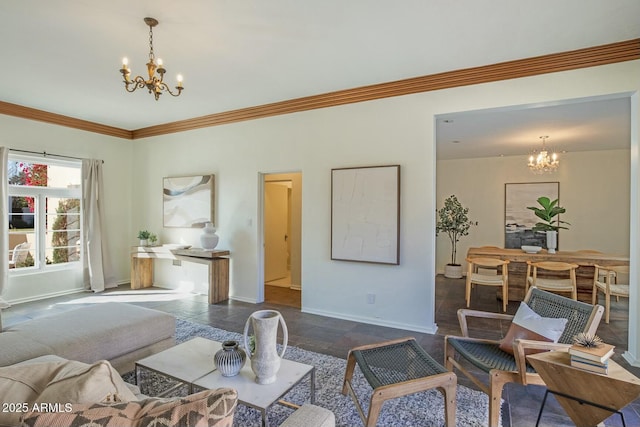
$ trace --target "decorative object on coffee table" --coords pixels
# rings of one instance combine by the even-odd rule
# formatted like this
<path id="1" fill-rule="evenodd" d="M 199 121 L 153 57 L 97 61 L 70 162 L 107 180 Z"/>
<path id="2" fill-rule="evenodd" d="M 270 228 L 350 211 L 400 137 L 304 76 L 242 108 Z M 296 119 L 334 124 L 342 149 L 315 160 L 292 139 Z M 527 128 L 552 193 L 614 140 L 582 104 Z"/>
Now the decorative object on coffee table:
<path id="1" fill-rule="evenodd" d="M 200 240 L 202 248 L 207 250 L 211 250 L 215 249 L 219 241 L 219 237 L 216 233 L 216 229 L 211 222 L 206 222 L 204 227 L 203 232 L 200 237 Z"/>
<path id="2" fill-rule="evenodd" d="M 286 324 L 283 317 L 278 311 L 272 310 L 261 310 L 252 313 L 245 324 L 244 333 L 244 343 L 246 349 L 250 349 L 249 344 L 249 329 L 251 325 L 255 335 L 255 351 L 250 353 L 251 365 L 253 371 L 256 375 L 256 382 L 259 384 L 270 384 L 275 382 L 277 373 L 280 367 L 281 360 L 286 350 L 288 339 L 288 332 Z M 276 345 L 277 339 L 278 324 L 282 325 L 283 337 L 282 351 L 278 354 Z"/>
<path id="3" fill-rule="evenodd" d="M 230 340 L 222 342 L 222 349 L 216 352 L 214 358 L 214 362 L 217 368 L 223 376 L 229 377 L 237 375 L 243 367 L 246 360 L 246 355 L 243 349 L 239 348 L 237 341 Z"/>

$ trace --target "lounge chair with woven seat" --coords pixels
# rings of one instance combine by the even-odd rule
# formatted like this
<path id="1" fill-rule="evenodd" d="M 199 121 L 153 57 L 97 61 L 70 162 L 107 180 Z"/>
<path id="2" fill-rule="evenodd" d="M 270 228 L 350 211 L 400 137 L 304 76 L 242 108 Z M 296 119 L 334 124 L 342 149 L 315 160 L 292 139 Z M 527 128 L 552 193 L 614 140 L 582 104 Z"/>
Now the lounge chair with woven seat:
<path id="1" fill-rule="evenodd" d="M 462 336 L 445 336 L 445 367 L 452 372 L 456 368 L 489 396 L 489 426 L 499 426 L 502 390 L 506 383 L 512 382 L 524 385 L 533 384 L 544 385 L 543 381 L 526 360 L 526 354 L 532 350 L 553 350 L 568 351 L 575 335 L 581 332 L 595 334 L 603 313 L 603 306 L 593 305 L 577 301 L 533 287 L 527 293 L 524 301 L 530 309 L 544 320 L 561 321 L 567 323 L 559 330 L 557 342 L 544 341 L 531 339 L 497 340 L 470 338 L 467 318 L 475 317 L 511 321 L 515 316 L 506 314 L 463 309 L 457 310 Z M 484 374 L 488 374 L 489 385 L 480 380 Z M 513 355 L 501 349 L 501 345 L 505 348 L 511 347 Z"/>

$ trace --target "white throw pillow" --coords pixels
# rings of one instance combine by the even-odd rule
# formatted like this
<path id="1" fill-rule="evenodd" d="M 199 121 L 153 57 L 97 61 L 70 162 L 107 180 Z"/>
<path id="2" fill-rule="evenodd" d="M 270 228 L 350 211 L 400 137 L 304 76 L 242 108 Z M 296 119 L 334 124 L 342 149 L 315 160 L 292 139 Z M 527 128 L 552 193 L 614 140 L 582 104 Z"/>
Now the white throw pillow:
<path id="1" fill-rule="evenodd" d="M 556 343 L 564 331 L 568 319 L 560 318 L 546 318 L 541 316 L 536 313 L 525 303 L 521 302 L 520 306 L 513 319 L 510 327 L 505 338 L 501 341 L 500 348 L 504 351 L 513 354 L 513 342 L 517 339 L 523 339 L 552 342 Z M 546 350 L 533 350 L 529 349 L 527 355 Z"/>

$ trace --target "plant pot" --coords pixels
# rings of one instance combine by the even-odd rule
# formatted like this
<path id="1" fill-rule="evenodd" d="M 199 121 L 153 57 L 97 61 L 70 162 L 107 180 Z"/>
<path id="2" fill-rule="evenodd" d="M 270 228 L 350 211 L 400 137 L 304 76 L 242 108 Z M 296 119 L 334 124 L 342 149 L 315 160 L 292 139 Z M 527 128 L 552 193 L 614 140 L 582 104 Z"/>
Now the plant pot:
<path id="1" fill-rule="evenodd" d="M 462 265 L 456 264 L 449 264 L 445 265 L 445 271 L 444 276 L 448 278 L 461 278 L 463 277 L 462 272 Z"/>

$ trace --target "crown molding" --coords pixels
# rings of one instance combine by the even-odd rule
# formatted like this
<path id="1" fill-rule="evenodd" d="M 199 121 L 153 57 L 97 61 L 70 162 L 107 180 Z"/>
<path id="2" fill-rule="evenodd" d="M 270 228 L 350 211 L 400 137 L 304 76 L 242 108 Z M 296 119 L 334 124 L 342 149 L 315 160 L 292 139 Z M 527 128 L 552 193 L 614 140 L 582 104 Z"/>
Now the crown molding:
<path id="1" fill-rule="evenodd" d="M 39 121 L 96 133 L 127 139 L 133 139 L 133 132 L 128 130 L 84 120 L 45 111 L 6 102 L 0 101 L 0 114 L 9 115 L 30 120 Z"/>
<path id="2" fill-rule="evenodd" d="M 0 113 L 127 139 L 137 139 L 227 124 L 292 113 L 417 93 L 478 84 L 597 66 L 640 59 L 640 38 L 625 41 L 565 52 L 440 73 L 299 98 L 219 113 L 143 128 L 131 131 L 25 107 L 0 101 Z"/>

